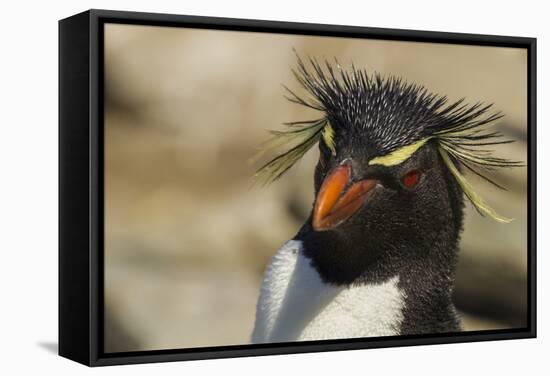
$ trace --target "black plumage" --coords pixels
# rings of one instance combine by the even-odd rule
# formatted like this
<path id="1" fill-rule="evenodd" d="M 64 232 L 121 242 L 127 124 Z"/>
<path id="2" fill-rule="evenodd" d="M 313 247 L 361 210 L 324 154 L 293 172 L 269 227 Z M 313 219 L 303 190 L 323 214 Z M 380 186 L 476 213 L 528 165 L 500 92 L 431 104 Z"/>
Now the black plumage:
<path id="1" fill-rule="evenodd" d="M 305 255 L 327 284 L 342 285 L 383 282 L 395 275 L 400 275 L 399 284 L 406 297 L 400 334 L 448 332 L 459 330 L 459 322 L 452 300 L 452 294 L 459 242 L 463 222 L 464 194 L 481 214 L 488 215 L 503 223 L 509 221 L 494 212 L 473 190 L 460 171 L 465 168 L 500 187 L 486 175 L 486 171 L 496 168 L 522 166 L 517 162 L 497 157 L 487 147 L 512 142 L 486 127 L 503 116 L 489 111 L 492 106 L 479 103 L 468 105 L 463 99 L 449 104 L 446 97 L 431 93 L 425 88 L 393 76 L 385 77 L 352 67 L 346 71 L 337 62 L 320 64 L 314 59 L 309 59 L 309 67 L 298 57 L 298 67 L 292 71 L 309 96 L 304 97 L 287 88 L 287 97 L 290 101 L 320 112 L 322 116 L 317 119 L 287 123 L 288 130 L 272 132 L 273 137 L 266 147 L 275 148 L 287 146 L 285 150 L 259 168 L 258 176 L 268 182 L 278 179 L 315 144 L 319 144 L 320 158 L 315 170 L 314 183 L 317 198 L 325 180 L 345 162 L 352 173 L 341 197 L 352 189 L 353 184 L 363 181 L 376 181 L 376 185 L 363 197 L 364 203 L 342 221 L 319 230 L 313 220 L 315 210 L 294 238 L 303 242 Z M 404 176 L 412 172 L 418 175 L 418 181 L 407 187 L 403 182 Z"/>

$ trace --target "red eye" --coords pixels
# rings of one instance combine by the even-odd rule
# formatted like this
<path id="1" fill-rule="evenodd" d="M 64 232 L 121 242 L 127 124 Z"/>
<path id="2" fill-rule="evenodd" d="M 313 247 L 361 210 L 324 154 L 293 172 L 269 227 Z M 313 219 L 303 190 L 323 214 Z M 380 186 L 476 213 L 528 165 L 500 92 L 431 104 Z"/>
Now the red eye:
<path id="1" fill-rule="evenodd" d="M 408 188 L 412 188 L 416 186 L 420 179 L 420 172 L 416 170 L 415 170 L 408 172 L 402 179 L 402 183 Z"/>

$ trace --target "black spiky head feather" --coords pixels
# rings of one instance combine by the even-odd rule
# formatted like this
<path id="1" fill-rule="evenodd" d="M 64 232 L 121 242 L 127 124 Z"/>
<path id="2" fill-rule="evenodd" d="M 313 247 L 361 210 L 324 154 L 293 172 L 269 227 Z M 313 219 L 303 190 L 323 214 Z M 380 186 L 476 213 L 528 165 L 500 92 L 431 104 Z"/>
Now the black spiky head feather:
<path id="1" fill-rule="evenodd" d="M 319 119 L 286 123 L 287 129 L 283 131 L 271 131 L 272 137 L 265 145 L 260 155 L 270 150 L 287 146 L 284 151 L 258 169 L 256 176 L 266 184 L 278 179 L 318 142 L 322 143 L 336 156 L 339 143 L 359 138 L 371 157 L 370 163 L 390 166 L 401 163 L 429 141 L 437 144 L 439 153 L 465 194 L 480 214 L 490 216 L 500 222 L 510 222 L 507 218 L 500 216 L 478 196 L 456 166 L 463 166 L 498 187 L 503 188 L 486 176 L 483 171 L 497 168 L 523 166 L 521 162 L 495 157 L 487 147 L 513 142 L 503 139 L 501 133 L 488 130 L 486 126 L 503 117 L 501 113 L 490 113 L 492 104 L 477 103 L 472 105 L 465 103 L 464 98 L 449 104 L 447 97 L 431 93 L 423 86 L 407 82 L 395 76 L 383 77 L 379 74 L 369 75 L 366 70 L 356 69 L 353 65 L 347 70 L 342 68 L 337 61 L 320 64 L 316 59 L 309 58 L 310 70 L 298 55 L 298 67 L 292 70 L 296 79 L 308 93 L 308 97 L 302 97 L 286 87 L 288 100 L 323 113 Z"/>

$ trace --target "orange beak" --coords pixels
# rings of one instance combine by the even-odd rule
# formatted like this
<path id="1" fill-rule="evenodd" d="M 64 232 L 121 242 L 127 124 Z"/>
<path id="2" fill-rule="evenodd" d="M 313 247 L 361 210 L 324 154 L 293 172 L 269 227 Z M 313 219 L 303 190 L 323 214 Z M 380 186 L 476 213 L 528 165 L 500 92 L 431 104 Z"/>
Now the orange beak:
<path id="1" fill-rule="evenodd" d="M 354 214 L 364 203 L 370 190 L 376 185 L 376 180 L 367 179 L 354 183 L 344 192 L 345 189 L 349 182 L 351 175 L 351 163 L 347 160 L 345 163 L 335 168 L 324 181 L 318 194 L 314 208 L 312 224 L 315 231 L 324 231 L 329 230 L 341 224 Z"/>

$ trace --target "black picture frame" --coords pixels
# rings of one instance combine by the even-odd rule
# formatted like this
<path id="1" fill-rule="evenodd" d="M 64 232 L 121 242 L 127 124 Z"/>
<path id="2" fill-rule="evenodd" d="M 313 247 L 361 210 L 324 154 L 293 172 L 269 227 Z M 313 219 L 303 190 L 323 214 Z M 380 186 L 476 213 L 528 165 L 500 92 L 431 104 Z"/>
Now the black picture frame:
<path id="1" fill-rule="evenodd" d="M 536 38 L 416 31 L 408 30 L 235 19 L 99 10 L 90 10 L 59 21 L 59 355 L 90 366 L 248 356 L 434 344 L 528 338 L 536 337 Z M 103 27 L 104 23 L 116 23 L 275 33 L 424 42 L 526 48 L 528 59 L 528 174 L 528 312 L 527 327 L 518 329 L 491 330 L 440 335 L 405 336 L 253 345 L 243 345 L 117 353 L 104 353 L 103 348 L 103 117 Z"/>

